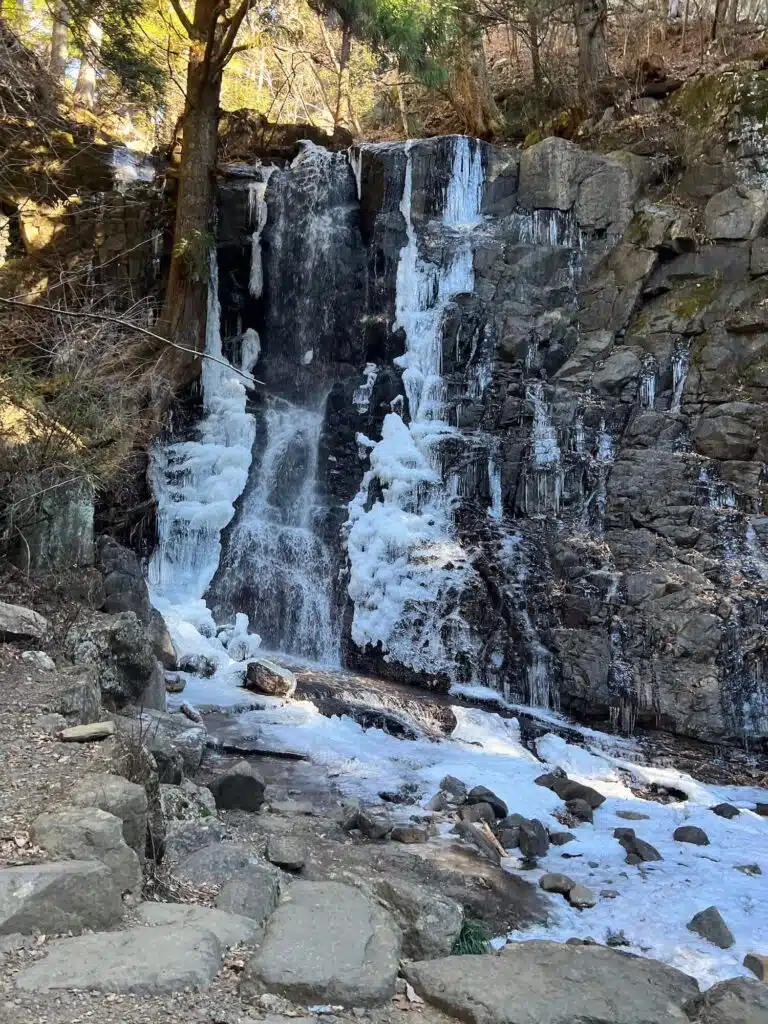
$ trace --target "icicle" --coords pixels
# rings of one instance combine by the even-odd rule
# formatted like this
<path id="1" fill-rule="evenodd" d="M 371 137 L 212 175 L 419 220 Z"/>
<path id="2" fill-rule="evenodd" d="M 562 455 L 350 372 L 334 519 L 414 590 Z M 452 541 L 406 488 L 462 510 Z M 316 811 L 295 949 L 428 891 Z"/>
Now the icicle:
<path id="1" fill-rule="evenodd" d="M 491 499 L 491 503 L 488 512 L 489 517 L 499 522 L 503 517 L 503 497 L 502 488 L 501 471 L 496 462 L 493 456 L 489 459 L 488 466 L 489 486 Z"/>
<path id="2" fill-rule="evenodd" d="M 672 366 L 673 374 L 673 394 L 671 408 L 672 412 L 680 412 L 682 400 L 689 364 L 690 354 L 690 350 L 689 346 L 682 346 L 677 348 L 673 356 Z"/>
<path id="3" fill-rule="evenodd" d="M 373 363 L 367 363 L 363 371 L 364 381 L 353 393 L 353 403 L 358 411 L 362 414 L 368 410 L 378 372 L 377 364 Z"/>

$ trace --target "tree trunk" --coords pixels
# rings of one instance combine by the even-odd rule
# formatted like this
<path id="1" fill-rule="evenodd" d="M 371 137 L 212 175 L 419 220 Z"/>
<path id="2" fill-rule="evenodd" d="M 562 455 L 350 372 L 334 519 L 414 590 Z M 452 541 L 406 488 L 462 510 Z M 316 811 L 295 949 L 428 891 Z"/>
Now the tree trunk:
<path id="1" fill-rule="evenodd" d="M 82 56 L 77 80 L 74 92 L 74 99 L 76 103 L 89 109 L 94 107 L 96 95 L 96 71 L 101 45 L 103 33 L 101 26 L 91 18 L 88 23 L 88 42 Z"/>
<path id="2" fill-rule="evenodd" d="M 727 4 L 727 0 L 716 0 L 712 25 L 711 32 L 711 40 L 714 41 L 719 37 L 720 30 L 724 17 Z"/>
<path id="3" fill-rule="evenodd" d="M 351 54 L 352 34 L 351 26 L 345 21 L 342 27 L 342 38 L 340 52 L 338 60 L 338 73 L 336 107 L 334 114 L 334 126 L 340 125 L 345 118 L 344 111 L 349 111 L 351 107 L 350 98 L 350 86 L 349 63 Z"/>
<path id="4" fill-rule="evenodd" d="M 539 25 L 536 11 L 533 4 L 528 7 L 527 16 L 529 35 L 529 42 L 532 65 L 533 83 L 537 105 L 541 103 L 543 92 L 543 77 L 541 61 Z"/>
<path id="5" fill-rule="evenodd" d="M 66 3 L 61 0 L 53 18 L 49 64 L 49 69 L 52 77 L 59 88 L 63 88 L 65 77 L 66 67 L 68 60 L 68 39 L 69 11 Z"/>
<path id="6" fill-rule="evenodd" d="M 610 71 L 607 60 L 606 45 L 607 0 L 576 0 L 575 11 L 575 25 L 579 58 L 579 85 L 583 100 L 587 100 L 596 83 L 609 75 Z"/>
<path id="7" fill-rule="evenodd" d="M 503 121 L 491 90 L 482 38 L 465 38 L 461 42 L 454 57 L 448 83 L 448 91 L 451 104 L 464 121 L 467 134 L 489 140 L 503 129 Z"/>
<path id="8" fill-rule="evenodd" d="M 183 142 L 180 162 L 173 250 L 162 320 L 164 329 L 170 339 L 197 352 L 203 352 L 205 342 L 210 252 L 213 243 L 215 193 L 214 180 L 217 155 L 219 103 L 221 84 L 221 71 L 211 67 L 210 53 L 216 30 L 218 0 L 197 0 L 194 17 L 195 36 L 190 47 L 186 87 L 187 99 L 183 127 Z M 199 361 L 188 355 L 173 353 L 177 380 L 191 379 L 198 369 Z"/>

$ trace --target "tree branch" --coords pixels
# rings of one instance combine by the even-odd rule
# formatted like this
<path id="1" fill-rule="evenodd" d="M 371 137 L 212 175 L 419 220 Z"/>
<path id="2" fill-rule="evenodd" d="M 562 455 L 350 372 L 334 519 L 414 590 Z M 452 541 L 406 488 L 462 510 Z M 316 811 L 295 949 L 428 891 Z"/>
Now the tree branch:
<path id="1" fill-rule="evenodd" d="M 76 318 L 85 318 L 114 323 L 147 336 L 168 346 L 190 355 L 217 363 L 236 373 L 249 383 L 265 384 L 251 375 L 240 370 L 227 361 L 218 357 L 183 346 L 148 329 L 117 317 L 110 316 L 103 314 L 78 311 L 71 311 L 45 305 L 26 302 L 0 297 L 0 303 L 14 307 L 26 308 L 35 311 L 44 311 Z"/>
<path id="2" fill-rule="evenodd" d="M 237 34 L 247 13 L 254 4 L 255 0 L 241 0 L 241 3 L 229 21 L 228 27 L 216 54 L 212 56 L 212 67 L 218 71 L 222 70 L 234 45 Z"/>
<path id="3" fill-rule="evenodd" d="M 180 0 L 171 0 L 171 3 L 177 16 L 181 22 L 185 30 L 191 39 L 195 38 L 195 29 L 192 22 L 182 7 Z"/>

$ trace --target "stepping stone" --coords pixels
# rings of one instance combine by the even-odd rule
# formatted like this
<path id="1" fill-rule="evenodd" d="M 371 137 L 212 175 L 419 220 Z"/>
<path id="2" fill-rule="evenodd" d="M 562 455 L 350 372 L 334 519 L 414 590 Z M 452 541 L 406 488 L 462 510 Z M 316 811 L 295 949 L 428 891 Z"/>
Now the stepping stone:
<path id="1" fill-rule="evenodd" d="M 226 948 L 235 944 L 252 942 L 260 938 L 263 931 L 261 924 L 250 918 L 216 909 L 190 904 L 159 903 L 150 902 L 139 905 L 137 916 L 140 924 L 150 926 L 171 926 L 179 930 L 190 928 L 194 930 L 210 931 L 215 935 L 221 947 Z"/>
<path id="2" fill-rule="evenodd" d="M 21 972 L 16 985 L 26 992 L 43 992 L 74 989 L 140 995 L 159 995 L 207 985 L 215 979 L 221 964 L 221 952 L 218 940 L 212 931 L 187 927 L 143 927 L 115 933 L 100 933 L 53 941 L 46 957 Z"/>
<path id="3" fill-rule="evenodd" d="M 235 843 L 221 842 L 206 846 L 194 852 L 183 860 L 173 871 L 174 875 L 196 885 L 223 885 L 237 873 L 251 866 L 263 866 L 263 862 L 252 848 Z"/>
<path id="4" fill-rule="evenodd" d="M 664 860 L 662 856 L 652 845 L 637 837 L 632 829 L 616 828 L 613 833 L 627 853 L 626 862 L 632 864 Z"/>
<path id="5" fill-rule="evenodd" d="M 291 836 L 271 836 L 268 841 L 267 850 L 267 859 L 273 864 L 287 871 L 299 871 L 303 868 L 306 861 L 306 852 L 304 844 L 299 840 Z"/>
<path id="6" fill-rule="evenodd" d="M 563 895 L 567 895 L 573 888 L 577 884 L 565 874 L 557 873 L 546 873 L 539 880 L 539 884 L 540 888 L 547 892 L 553 892 Z"/>
<path id="7" fill-rule="evenodd" d="M 115 734 L 116 727 L 114 721 L 109 721 L 99 722 L 90 724 L 73 726 L 63 730 L 60 735 L 61 742 L 91 742 L 103 740 Z"/>
<path id="8" fill-rule="evenodd" d="M 259 811 L 264 801 L 265 781 L 259 772 L 247 761 L 242 759 L 207 785 L 214 797 L 218 809 L 236 809 L 248 811 Z"/>
<path id="9" fill-rule="evenodd" d="M 400 933 L 390 914 L 356 888 L 336 882 L 297 882 L 291 884 L 287 898 L 270 917 L 260 950 L 246 966 L 241 982 L 241 998 L 254 1003 L 263 992 L 277 993 L 303 1005 L 336 1004 L 359 1007 L 375 1005 L 389 1000 L 394 995 L 401 943 Z"/>
<path id="10" fill-rule="evenodd" d="M 732 819 L 736 817 L 740 814 L 740 810 L 732 805 L 725 803 L 721 803 L 711 808 L 713 813 L 721 817 L 728 819 Z"/>
<path id="11" fill-rule="evenodd" d="M 255 864 L 240 871 L 222 886 L 214 903 L 218 909 L 249 918 L 261 925 L 274 910 L 278 904 L 281 886 L 279 872 L 270 866 Z"/>
<path id="12" fill-rule="evenodd" d="M 84 930 L 110 928 L 120 921 L 123 915 L 123 906 L 119 891 L 108 868 L 97 860 L 81 861 L 58 862 L 0 869 L 0 935 L 15 934 L 59 934 L 69 932 L 77 934 Z"/>
<path id="13" fill-rule="evenodd" d="M 382 880 L 376 888 L 377 895 L 387 904 L 403 934 L 403 954 L 410 959 L 418 960 L 450 955 L 455 942 L 459 938 L 464 920 L 464 910 L 460 904 L 430 887 L 396 878 Z"/>
<path id="14" fill-rule="evenodd" d="M 702 846 L 709 845 L 709 838 L 704 830 L 695 826 L 679 826 L 673 834 L 673 839 L 677 841 Z"/>
<path id="15" fill-rule="evenodd" d="M 750 876 L 760 876 L 762 873 L 760 866 L 756 863 L 752 864 L 740 865 L 735 865 L 735 870 L 739 871 Z"/>
<path id="16" fill-rule="evenodd" d="M 470 1024 L 571 1024 L 576 1020 L 616 1024 L 687 1024 L 688 1019 L 680 1006 L 698 993 L 698 985 L 692 978 L 657 961 L 630 956 L 601 945 L 571 945 L 545 941 L 510 942 L 498 956 L 463 956 L 404 964 L 404 974 L 419 995 L 448 1014 Z"/>
<path id="17" fill-rule="evenodd" d="M 474 804 L 485 803 L 491 806 L 496 818 L 502 819 L 507 817 L 509 813 L 506 803 L 502 800 L 492 791 L 486 787 L 482 786 L 477 786 L 470 790 L 466 799 L 467 804 Z"/>
<path id="18" fill-rule="evenodd" d="M 108 868 L 120 892 L 139 892 L 143 881 L 141 865 L 136 852 L 129 847 L 123 838 L 123 826 L 119 817 L 94 807 L 74 807 L 40 815 L 32 824 L 31 836 L 34 843 L 55 857 L 83 861 L 98 860 Z"/>
<path id="19" fill-rule="evenodd" d="M 145 854 L 148 807 L 147 795 L 144 787 L 119 776 L 106 773 L 93 773 L 82 778 L 68 796 L 68 800 L 75 806 L 84 807 L 96 807 L 121 819 L 124 840 L 137 854 L 142 862 Z"/>
<path id="20" fill-rule="evenodd" d="M 567 894 L 567 899 L 570 904 L 578 909 L 584 909 L 593 907 L 597 904 L 597 899 L 593 892 L 586 887 L 579 883 L 576 883 Z"/>
<path id="21" fill-rule="evenodd" d="M 697 934 L 723 949 L 727 949 L 734 945 L 735 939 L 733 935 L 715 906 L 711 906 L 695 915 L 687 925 L 688 930 Z"/>

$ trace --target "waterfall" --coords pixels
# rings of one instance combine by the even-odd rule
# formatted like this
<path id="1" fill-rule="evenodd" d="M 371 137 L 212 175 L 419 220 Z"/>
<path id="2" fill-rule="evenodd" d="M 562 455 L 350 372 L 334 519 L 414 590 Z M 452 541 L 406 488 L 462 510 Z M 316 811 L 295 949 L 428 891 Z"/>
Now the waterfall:
<path id="1" fill-rule="evenodd" d="M 330 592 L 333 570 L 330 554 L 314 529 L 318 447 L 323 418 L 322 411 L 304 409 L 282 400 L 270 401 L 263 419 L 263 453 L 255 463 L 234 524 L 228 536 L 211 599 L 217 618 L 231 617 L 237 612 L 245 612 L 261 636 L 265 647 L 328 663 L 338 663 L 338 634 L 332 622 Z"/>
<path id="2" fill-rule="evenodd" d="M 418 671 L 454 673 L 457 657 L 472 654 L 474 641 L 459 606 L 459 596 L 474 573 L 452 527 L 452 508 L 457 496 L 442 480 L 441 441 L 462 436 L 446 420 L 445 386 L 442 375 L 442 319 L 448 303 L 458 295 L 474 290 L 473 255 L 468 231 L 479 222 L 484 179 L 480 146 L 460 136 L 453 143 L 453 160 L 440 222 L 433 230 L 442 232 L 444 257 L 438 266 L 422 257 L 412 214 L 413 174 L 413 143 L 407 143 L 404 187 L 399 208 L 406 223 L 406 242 L 400 253 L 396 277 L 395 328 L 405 331 L 405 353 L 393 361 L 402 369 L 411 422 L 407 426 L 397 411 L 384 419 L 381 439 L 370 451 L 370 465 L 359 492 L 350 504 L 347 528 L 350 565 L 349 594 L 355 604 L 351 638 L 360 647 L 381 645 L 386 656 Z M 381 497 L 371 504 L 368 490 L 376 480 Z"/>
<path id="3" fill-rule="evenodd" d="M 201 377 L 204 415 L 197 428 L 198 439 L 153 446 L 149 475 L 157 504 L 157 545 L 149 565 L 148 579 L 153 602 L 168 619 L 172 630 L 186 620 L 210 632 L 214 625 L 203 597 L 217 569 L 221 550 L 221 533 L 234 517 L 234 504 L 246 485 L 255 433 L 254 418 L 246 412 L 246 378 L 223 357 L 216 252 L 211 252 L 205 353 L 215 358 L 203 360 Z M 259 336 L 251 340 L 251 354 L 255 351 Z"/>

